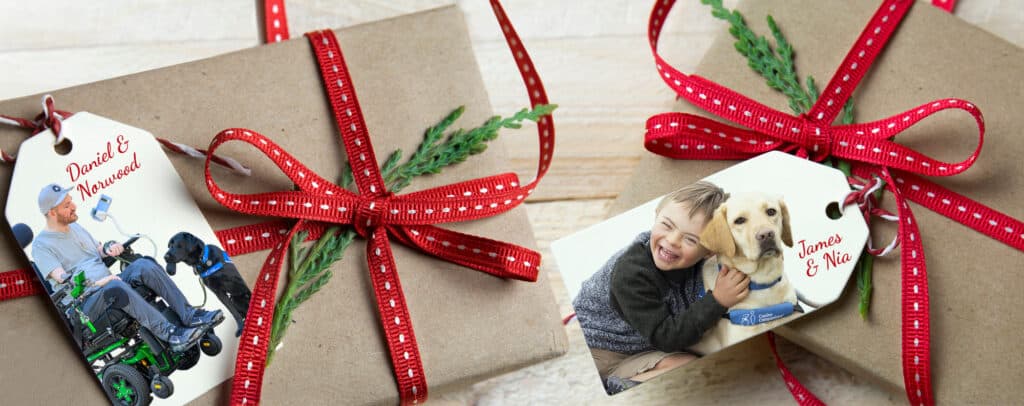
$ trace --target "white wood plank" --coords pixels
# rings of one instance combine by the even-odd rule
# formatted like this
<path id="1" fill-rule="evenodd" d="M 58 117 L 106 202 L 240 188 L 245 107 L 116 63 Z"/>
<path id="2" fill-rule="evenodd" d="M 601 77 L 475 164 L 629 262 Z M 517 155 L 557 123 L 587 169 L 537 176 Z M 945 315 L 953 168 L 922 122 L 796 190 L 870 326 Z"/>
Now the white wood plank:
<path id="1" fill-rule="evenodd" d="M 137 1 L 125 0 L 94 2 L 55 0 L 51 1 L 12 1 L 0 2 L 0 39 L 0 51 L 85 47 L 183 41 L 238 39 L 256 39 L 256 11 L 252 0 L 213 1 L 189 0 L 172 1 L 158 0 Z"/>
<path id="2" fill-rule="evenodd" d="M 0 66 L 4 66 L 4 72 L 0 76 L 0 100 L 8 99 L 102 80 L 205 58 L 257 45 L 250 40 L 230 40 L 205 41 L 86 47 L 78 47 L 67 49 L 50 49 L 0 52 Z"/>
<path id="3" fill-rule="evenodd" d="M 228 40 L 249 40 L 253 46 L 260 42 L 257 6 L 261 2 L 253 0 L 210 1 L 196 0 L 113 0 L 100 3 L 68 0 L 30 2 L 24 1 L 0 2 L 0 39 L 0 51 L 103 46 L 187 41 Z M 356 0 L 344 1 L 290 0 L 286 2 L 290 33 L 295 36 L 314 29 L 343 27 L 396 16 L 448 4 L 453 4 L 455 0 Z"/>

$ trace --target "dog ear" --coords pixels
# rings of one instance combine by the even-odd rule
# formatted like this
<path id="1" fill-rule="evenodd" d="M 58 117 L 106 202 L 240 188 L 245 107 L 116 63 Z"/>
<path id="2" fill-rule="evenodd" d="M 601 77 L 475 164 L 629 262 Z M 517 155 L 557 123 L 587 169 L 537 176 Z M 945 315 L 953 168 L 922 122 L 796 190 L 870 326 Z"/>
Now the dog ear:
<path id="1" fill-rule="evenodd" d="M 779 202 L 782 216 L 782 231 L 781 238 L 784 244 L 788 247 L 793 247 L 792 230 L 791 232 L 790 219 L 788 209 L 785 203 L 780 198 Z"/>
<path id="2" fill-rule="evenodd" d="M 198 238 L 190 233 L 185 233 L 185 237 L 186 243 L 188 247 L 188 251 L 191 253 L 199 253 L 204 245 L 203 241 Z"/>
<path id="3" fill-rule="evenodd" d="M 711 251 L 722 255 L 731 257 L 736 255 L 737 248 L 727 221 L 726 209 L 724 205 L 717 208 L 712 218 L 701 233 L 700 237 L 701 245 Z"/>

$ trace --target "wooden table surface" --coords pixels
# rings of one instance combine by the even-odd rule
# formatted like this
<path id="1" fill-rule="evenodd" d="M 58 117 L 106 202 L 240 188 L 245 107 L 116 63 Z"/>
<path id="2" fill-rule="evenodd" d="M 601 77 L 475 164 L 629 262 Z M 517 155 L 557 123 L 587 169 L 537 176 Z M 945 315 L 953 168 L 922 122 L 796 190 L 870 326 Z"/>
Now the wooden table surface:
<path id="1" fill-rule="evenodd" d="M 621 0 L 507 0 L 505 7 L 533 57 L 553 102 L 558 103 L 556 157 L 547 177 L 526 205 L 540 247 L 548 259 L 550 242 L 605 218 L 610 203 L 624 186 L 642 154 L 643 123 L 648 116 L 671 109 L 674 94 L 658 79 L 644 34 L 651 1 Z M 1 2 L 0 20 L 0 100 L 32 94 L 204 58 L 260 44 L 255 1 L 166 0 L 86 2 L 66 0 L 38 2 Z M 787 404 L 792 402 L 761 339 L 729 351 L 728 356 L 695 366 L 700 372 L 662 378 L 611 399 L 604 396 L 577 324 L 567 326 L 571 349 L 564 357 L 433 397 L 436 403 L 471 404 L 666 404 L 684 401 L 691 403 Z M 474 48 L 495 112 L 505 115 L 528 104 L 517 74 L 486 1 L 450 0 L 352 0 L 340 2 L 321 0 L 287 0 L 287 9 L 292 36 L 324 27 L 338 28 L 454 3 L 465 11 Z M 784 340 L 780 347 L 792 370 L 822 399 L 833 404 L 904 404 L 905 396 L 866 382 Z M 673 41 L 685 41 L 691 46 L 670 59 L 683 72 L 693 70 L 715 35 L 724 34 L 725 24 L 711 18 L 707 9 L 693 1 L 678 5 L 665 30 Z M 1018 45 L 1024 44 L 1024 0 L 961 0 L 956 15 Z M 525 178 L 531 178 L 537 149 L 533 142 L 509 143 L 512 166 Z M 544 267 L 564 315 L 572 310 L 556 265 L 549 259 Z M 17 142 L 0 139 L 0 144 L 8 149 Z M 737 1 L 725 0 L 731 8 Z"/>

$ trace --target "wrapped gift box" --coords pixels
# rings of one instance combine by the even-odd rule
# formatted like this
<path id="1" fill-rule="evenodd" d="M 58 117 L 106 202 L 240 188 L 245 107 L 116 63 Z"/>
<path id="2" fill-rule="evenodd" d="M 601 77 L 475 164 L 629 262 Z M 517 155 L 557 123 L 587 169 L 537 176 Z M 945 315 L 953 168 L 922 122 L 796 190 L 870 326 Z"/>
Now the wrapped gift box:
<path id="1" fill-rule="evenodd" d="M 148 130 L 157 136 L 204 148 L 218 131 L 230 127 L 247 127 L 265 134 L 327 179 L 339 179 L 345 157 L 313 54 L 305 37 L 185 64 L 52 92 L 61 110 L 91 112 Z M 568 345 L 547 277 L 542 274 L 536 284 L 504 280 L 420 254 L 396 243 L 393 247 L 432 394 L 563 354 Z M 426 129 L 463 104 L 467 110 L 456 126 L 471 129 L 493 115 L 461 14 L 456 7 L 446 7 L 337 31 L 378 157 L 382 160 L 398 147 L 410 154 L 418 146 Z M 363 240 L 358 239 L 333 267 L 334 280 L 293 314 L 295 320 L 266 375 L 262 398 L 268 404 L 383 403 L 397 400 L 397 390 L 369 281 Z M 39 296 L 0 302 L 0 387 L 6 404 L 102 404 L 104 397 L 90 370 L 81 360 L 47 299 Z M 290 189 L 290 183 L 270 162 L 251 149 L 230 144 L 217 152 L 235 158 L 253 169 L 252 177 L 242 177 L 217 167 L 213 174 L 226 190 L 243 193 Z M 403 193 L 509 171 L 503 143 L 515 137 L 508 130 L 483 153 L 436 175 L 418 178 Z M 215 230 L 267 220 L 240 216 L 215 203 L 204 186 L 202 161 L 170 154 L 171 160 Z M 520 207 L 500 216 L 443 227 L 532 247 L 536 244 L 524 209 Z M 0 113 L 30 118 L 38 113 L 40 95 L 0 102 Z M 266 251 L 233 258 L 250 285 L 264 262 Z M 6 254 L 0 257 L 1 270 L 28 267 L 11 236 L 4 232 Z M 11 127 L 0 127 L 3 149 L 11 151 L 28 133 Z M 195 404 L 224 404 L 229 394 L 229 382 L 195 400 Z M 12 166 L 0 166 L 0 198 L 5 200 Z M 154 213 L 154 221 L 175 221 Z"/>
<path id="2" fill-rule="evenodd" d="M 1024 219 L 1024 136 L 1024 117 L 1019 111 L 1024 102 L 1024 50 L 924 3 L 913 7 L 855 93 L 856 123 L 880 119 L 935 99 L 954 97 L 972 101 L 984 111 L 986 127 L 984 146 L 976 165 L 958 177 L 930 179 L 1017 219 Z M 1024 392 L 1024 354 L 1017 330 L 1024 322 L 1024 312 L 1019 307 L 1018 292 L 1024 291 L 1024 254 L 915 203 L 910 203 L 919 225 L 927 261 L 931 304 L 931 345 L 933 382 L 937 401 L 949 404 L 1015 404 Z M 777 330 L 780 334 L 860 376 L 867 377 L 901 394 L 904 390 L 901 361 L 900 263 L 898 253 L 874 261 L 874 292 L 868 322 L 859 318 L 856 282 L 852 279 L 840 301 Z M 803 1 L 743 1 L 738 8 L 755 32 L 771 37 L 764 18 L 771 13 L 794 48 L 798 75 L 812 75 L 824 87 L 877 7 L 877 2 Z M 611 213 L 618 213 L 736 163 L 727 161 L 679 161 L 645 153 L 631 182 L 614 205 Z M 734 39 L 723 30 L 694 72 L 782 111 L 790 112 L 784 95 L 771 90 L 733 47 Z M 972 119 L 964 112 L 943 112 L 898 135 L 897 141 L 934 157 L 955 162 L 966 158 L 976 146 L 977 129 Z M 895 234 L 895 227 L 885 222 L 872 226 L 876 246 L 884 246 Z M 664 37 L 658 52 L 673 64 L 672 50 L 686 46 L 685 39 Z M 708 13 L 707 8 L 683 3 L 673 13 Z M 685 102 L 678 102 L 674 110 L 707 115 Z M 893 208 L 890 194 L 886 206 Z"/>

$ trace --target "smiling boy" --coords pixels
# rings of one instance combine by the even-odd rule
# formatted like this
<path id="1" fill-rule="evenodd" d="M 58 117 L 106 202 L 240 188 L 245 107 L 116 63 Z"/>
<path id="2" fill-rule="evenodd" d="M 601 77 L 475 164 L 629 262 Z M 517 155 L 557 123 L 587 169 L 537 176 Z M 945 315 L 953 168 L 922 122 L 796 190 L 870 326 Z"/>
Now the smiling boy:
<path id="1" fill-rule="evenodd" d="M 573 303 L 587 343 L 608 392 L 615 393 L 693 360 L 697 356 L 684 352 L 686 348 L 698 342 L 706 331 L 716 325 L 726 311 L 748 294 L 749 278 L 740 272 L 724 269 L 709 295 L 699 296 L 705 288 L 699 274 L 705 260 L 714 255 L 701 245 L 699 236 L 716 209 L 728 196 L 722 189 L 709 182 L 701 181 L 669 194 L 659 202 L 651 230 L 639 234 L 632 243 L 612 256 L 603 267 L 584 283 Z"/>

